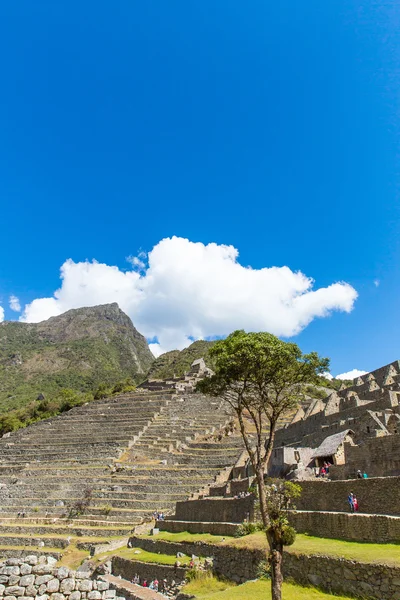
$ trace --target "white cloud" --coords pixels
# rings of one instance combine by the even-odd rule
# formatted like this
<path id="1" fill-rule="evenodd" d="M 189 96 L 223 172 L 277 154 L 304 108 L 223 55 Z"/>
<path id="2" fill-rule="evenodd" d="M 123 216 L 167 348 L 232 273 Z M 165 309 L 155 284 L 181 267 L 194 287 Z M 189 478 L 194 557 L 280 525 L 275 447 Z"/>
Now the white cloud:
<path id="1" fill-rule="evenodd" d="M 343 380 L 351 380 L 364 375 L 368 373 L 366 371 L 355 369 L 335 376 L 336 379 Z"/>
<path id="2" fill-rule="evenodd" d="M 4 310 L 2 306 L 0 306 L 0 322 L 4 321 Z"/>
<path id="3" fill-rule="evenodd" d="M 375 279 L 374 282 L 375 287 L 379 287 L 380 283 L 380 280 L 379 279 Z"/>
<path id="4" fill-rule="evenodd" d="M 9 303 L 10 309 L 16 312 L 20 312 L 21 310 L 21 305 L 19 299 L 15 295 L 11 295 L 9 299 Z"/>
<path id="5" fill-rule="evenodd" d="M 329 372 L 325 372 L 321 374 L 320 375 L 320 376 L 326 378 L 324 379 L 332 380 L 333 378 L 333 377 Z"/>
<path id="6" fill-rule="evenodd" d="M 69 259 L 61 267 L 62 284 L 52 298 L 40 298 L 27 305 L 21 321 L 36 322 L 61 313 L 71 308 L 94 305 L 116 301 L 131 318 L 136 327 L 148 338 L 158 337 L 160 347 L 151 346 L 154 353 L 187 346 L 191 340 L 211 336 L 223 336 L 238 328 L 248 330 L 265 330 L 280 336 L 289 337 L 297 334 L 316 317 L 326 317 L 334 311 L 350 312 L 357 297 L 357 291 L 346 282 L 334 283 L 325 288 L 313 289 L 314 281 L 300 272 L 294 272 L 286 266 L 255 269 L 244 267 L 238 262 L 238 251 L 232 246 L 196 243 L 183 238 L 174 237 L 161 240 L 147 256 L 145 266 L 142 253 L 137 262 L 130 258 L 133 269 L 128 271 L 94 261 L 76 263 Z"/>

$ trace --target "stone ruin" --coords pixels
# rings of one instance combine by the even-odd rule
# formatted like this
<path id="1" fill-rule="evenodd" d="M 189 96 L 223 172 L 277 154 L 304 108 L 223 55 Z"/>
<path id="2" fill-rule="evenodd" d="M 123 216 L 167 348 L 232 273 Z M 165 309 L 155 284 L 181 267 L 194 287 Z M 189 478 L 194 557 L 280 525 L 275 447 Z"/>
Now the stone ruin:
<path id="1" fill-rule="evenodd" d="M 269 474 L 274 475 L 286 475 L 290 472 L 296 478 L 314 477 L 315 473 L 312 469 L 321 467 L 326 461 L 332 464 L 331 475 L 336 478 L 353 475 L 360 469 L 379 475 L 400 475 L 400 438 L 398 434 L 400 430 L 400 361 L 397 361 L 355 379 L 350 387 L 344 385 L 337 391 L 332 391 L 326 399 L 315 399 L 306 410 L 301 406 L 290 423 L 276 432 L 274 449 L 269 466 Z"/>
<path id="2" fill-rule="evenodd" d="M 116 590 L 112 589 L 106 575 L 96 578 L 94 570 L 85 565 L 75 571 L 63 566 L 56 566 L 57 559 L 50 556 L 27 555 L 21 558 L 10 558 L 0 563 L 0 596 L 7 600 L 15 600 L 21 596 L 26 600 L 126 600 L 121 596 L 117 596 Z"/>
<path id="3" fill-rule="evenodd" d="M 147 380 L 137 387 L 142 389 L 146 389 L 150 391 L 167 390 L 167 389 L 174 390 L 178 393 L 190 393 L 195 391 L 196 385 L 199 381 L 205 378 L 210 377 L 215 373 L 208 367 L 207 367 L 203 357 L 193 361 L 191 365 L 190 370 L 180 377 L 175 377 L 163 380 L 157 379 L 151 379 Z"/>

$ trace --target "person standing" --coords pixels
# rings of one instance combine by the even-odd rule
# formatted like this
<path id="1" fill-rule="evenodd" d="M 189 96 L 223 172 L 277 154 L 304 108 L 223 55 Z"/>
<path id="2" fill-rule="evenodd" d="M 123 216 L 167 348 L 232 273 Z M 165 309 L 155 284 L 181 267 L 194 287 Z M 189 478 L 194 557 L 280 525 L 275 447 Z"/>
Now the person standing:
<path id="1" fill-rule="evenodd" d="M 351 491 L 348 497 L 348 501 L 351 513 L 354 513 L 354 503 L 353 498 L 354 500 L 354 495 Z"/>

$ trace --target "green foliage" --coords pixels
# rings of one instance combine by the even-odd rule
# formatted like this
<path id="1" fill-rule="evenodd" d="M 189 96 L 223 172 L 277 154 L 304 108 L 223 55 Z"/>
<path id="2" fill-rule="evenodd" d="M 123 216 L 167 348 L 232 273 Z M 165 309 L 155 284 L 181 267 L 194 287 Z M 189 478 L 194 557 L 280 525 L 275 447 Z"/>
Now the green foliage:
<path id="1" fill-rule="evenodd" d="M 58 400 L 61 390 L 73 390 L 78 396 L 86 394 L 92 395 L 102 383 L 110 393 L 119 382 L 124 382 L 121 389 L 125 391 L 131 391 L 135 384 L 143 380 L 147 371 L 154 359 L 145 340 L 134 328 L 129 318 L 115 304 L 96 307 L 73 310 L 38 324 L 7 322 L 0 323 L 0 415 L 12 411 L 14 420 L 0 423 L 3 431 L 10 431 L 20 426 L 16 419 L 23 424 L 30 419 L 29 415 L 19 415 L 13 412 L 28 407 L 41 393 L 52 402 Z M 74 398 L 65 398 L 65 410 L 76 405 Z M 38 409 L 38 414 L 48 413 L 50 417 L 54 411 Z M 142 367 L 143 375 L 138 373 L 138 363 Z M 126 380 L 130 382 L 127 390 Z"/>
<path id="2" fill-rule="evenodd" d="M 194 342 L 188 347 L 181 351 L 175 350 L 165 353 L 158 357 L 151 366 L 148 376 L 153 379 L 164 379 L 171 378 L 182 375 L 189 370 L 193 361 L 203 357 L 207 365 L 212 369 L 214 365 L 213 360 L 210 355 L 210 350 L 216 342 L 211 341 L 199 340 Z"/>
<path id="3" fill-rule="evenodd" d="M 295 509 L 294 501 L 301 495 L 301 487 L 297 484 L 279 479 L 272 479 L 267 482 L 266 489 L 266 499 L 269 522 L 267 529 L 267 537 L 275 543 L 288 546 L 293 544 L 296 538 L 296 534 L 295 530 L 289 523 L 287 516 L 287 509 Z"/>
<path id="4" fill-rule="evenodd" d="M 236 532 L 235 537 L 241 537 L 252 534 L 256 533 L 257 531 L 261 531 L 265 528 L 264 527 L 262 523 L 244 522 L 237 528 Z"/>
<path id="5" fill-rule="evenodd" d="M 264 560 L 266 561 L 261 561 L 257 566 L 257 579 L 259 579 L 266 580 L 271 578 L 271 566 L 269 562 L 270 561 Z"/>

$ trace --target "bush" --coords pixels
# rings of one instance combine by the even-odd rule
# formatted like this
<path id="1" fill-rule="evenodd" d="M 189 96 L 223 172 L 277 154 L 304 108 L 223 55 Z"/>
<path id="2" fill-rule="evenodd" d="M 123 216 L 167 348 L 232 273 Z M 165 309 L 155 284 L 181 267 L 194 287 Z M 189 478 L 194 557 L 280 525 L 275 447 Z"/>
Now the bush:
<path id="1" fill-rule="evenodd" d="M 235 537 L 242 537 L 251 534 L 255 533 L 258 531 L 262 531 L 263 527 L 262 523 L 258 523 L 246 522 L 239 526 L 236 532 Z"/>

